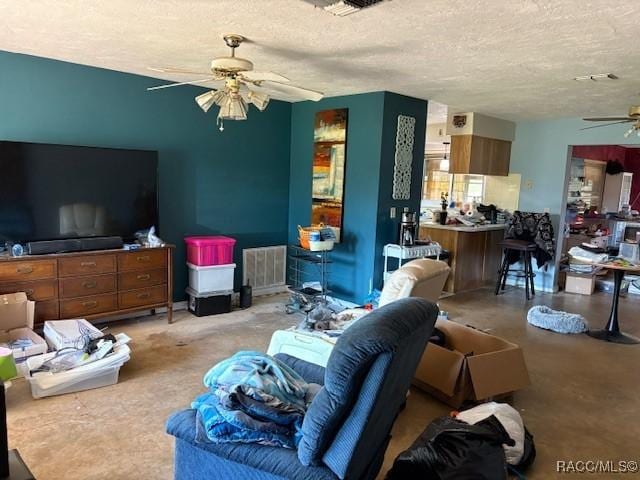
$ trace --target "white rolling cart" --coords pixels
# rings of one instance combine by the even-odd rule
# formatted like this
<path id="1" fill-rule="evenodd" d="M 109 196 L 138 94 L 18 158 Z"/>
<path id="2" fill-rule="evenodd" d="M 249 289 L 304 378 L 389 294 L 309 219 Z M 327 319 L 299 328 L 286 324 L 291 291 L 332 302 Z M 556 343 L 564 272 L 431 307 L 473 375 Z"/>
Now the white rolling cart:
<path id="1" fill-rule="evenodd" d="M 386 281 L 388 277 L 394 270 L 389 271 L 389 258 L 394 258 L 398 260 L 398 269 L 402 266 L 403 260 L 410 260 L 435 256 L 438 261 L 443 248 L 436 241 L 426 245 L 403 246 L 396 244 L 388 244 L 383 247 L 384 265 L 383 281 Z"/>

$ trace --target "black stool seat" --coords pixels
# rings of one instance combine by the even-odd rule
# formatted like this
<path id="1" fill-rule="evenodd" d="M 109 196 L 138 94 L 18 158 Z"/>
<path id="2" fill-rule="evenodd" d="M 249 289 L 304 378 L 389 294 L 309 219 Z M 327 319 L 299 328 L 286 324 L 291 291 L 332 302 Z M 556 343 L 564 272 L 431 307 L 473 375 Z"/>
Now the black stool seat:
<path id="1" fill-rule="evenodd" d="M 506 239 L 498 243 L 502 248 L 518 251 L 525 251 L 534 252 L 537 247 L 535 243 L 523 240 L 511 239 Z"/>
<path id="2" fill-rule="evenodd" d="M 505 239 L 498 244 L 503 248 L 503 256 L 501 265 L 498 272 L 498 279 L 496 284 L 495 293 L 497 296 L 500 291 L 505 289 L 506 281 L 509 271 L 509 255 L 511 251 L 517 252 L 523 258 L 524 264 L 524 275 L 525 281 L 526 299 L 530 300 L 530 289 L 532 295 L 535 295 L 534 282 L 535 273 L 533 273 L 532 265 L 531 261 L 532 255 L 537 249 L 537 245 L 533 242 L 515 239 Z"/>

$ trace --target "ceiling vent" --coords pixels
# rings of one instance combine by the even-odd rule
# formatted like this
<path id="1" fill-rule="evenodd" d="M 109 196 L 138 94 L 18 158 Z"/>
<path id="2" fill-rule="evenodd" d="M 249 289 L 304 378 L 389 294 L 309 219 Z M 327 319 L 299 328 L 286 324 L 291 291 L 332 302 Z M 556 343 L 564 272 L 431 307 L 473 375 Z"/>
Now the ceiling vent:
<path id="1" fill-rule="evenodd" d="M 609 73 L 600 73 L 598 74 L 594 74 L 575 77 L 574 76 L 574 80 L 579 81 L 590 81 L 611 80 L 615 80 L 619 78 L 615 74 Z"/>
<path id="2" fill-rule="evenodd" d="M 380 3 L 385 0 L 307 0 L 303 0 L 336 16 L 346 16 L 378 3 Z"/>

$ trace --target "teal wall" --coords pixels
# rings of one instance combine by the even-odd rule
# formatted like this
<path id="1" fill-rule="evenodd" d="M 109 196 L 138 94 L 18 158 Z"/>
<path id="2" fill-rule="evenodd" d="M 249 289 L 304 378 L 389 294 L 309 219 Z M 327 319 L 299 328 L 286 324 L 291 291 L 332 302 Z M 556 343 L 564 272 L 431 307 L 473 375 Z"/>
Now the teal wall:
<path id="1" fill-rule="evenodd" d="M 342 241 L 331 254 L 332 258 L 330 287 L 333 296 L 360 303 L 369 291 L 369 284 L 373 278 L 373 258 L 375 254 L 377 203 L 377 196 L 379 180 L 380 153 L 383 127 L 382 122 L 385 94 L 381 92 L 366 94 L 327 98 L 317 102 L 300 102 L 292 105 L 291 126 L 291 144 L 289 200 L 289 243 L 297 243 L 297 225 L 308 226 L 311 221 L 313 139 L 315 112 L 329 109 L 348 108 L 347 144 L 345 169 L 344 206 Z"/>
<path id="2" fill-rule="evenodd" d="M 175 300 L 183 299 L 187 279 L 182 237 L 187 234 L 223 233 L 237 238 L 236 255 L 236 285 L 241 277 L 241 250 L 246 247 L 285 243 L 287 239 L 291 105 L 273 100 L 263 114 L 252 107 L 247 122 L 226 122 L 224 132 L 217 131 L 215 112 L 203 113 L 193 100 L 203 89 L 187 86 L 147 93 L 145 88 L 163 82 L 156 79 L 0 51 L 0 139 L 5 140 L 156 150 L 159 154 L 160 235 L 165 241 L 176 244 Z"/>
<path id="3" fill-rule="evenodd" d="M 384 245 L 398 242 L 400 216 L 404 207 L 408 207 L 410 211 L 419 213 L 423 184 L 427 105 L 427 101 L 392 93 L 386 91 L 384 106 L 382 143 L 381 150 L 381 162 L 379 171 L 378 211 L 375 255 L 374 288 L 382 289 L 384 262 L 382 255 Z M 413 152 L 411 194 L 409 200 L 393 200 L 392 197 L 398 115 L 407 115 L 416 118 Z M 395 219 L 390 218 L 390 207 L 396 207 L 397 215 Z"/>
<path id="4" fill-rule="evenodd" d="M 318 102 L 302 102 L 292 105 L 291 134 L 291 153 L 289 219 L 289 240 L 293 243 L 297 242 L 297 225 L 309 225 L 311 218 L 311 195 L 313 144 L 313 129 L 315 113 L 326 109 L 349 108 L 347 139 L 343 232 L 343 240 L 332 253 L 330 288 L 334 296 L 357 303 L 362 303 L 372 288 L 382 288 L 382 248 L 384 244 L 397 241 L 398 218 L 390 220 L 389 207 L 396 206 L 400 212 L 407 205 L 415 212 L 419 209 L 427 106 L 427 102 L 387 92 L 377 92 L 365 94 L 328 98 Z M 391 201 L 397 117 L 400 113 L 417 118 L 414 148 L 414 181 L 412 187 L 412 201 Z"/>
<path id="5" fill-rule="evenodd" d="M 187 86 L 151 93 L 144 89 L 162 82 L 157 79 L 0 51 L 0 139 L 5 140 L 156 150 L 159 154 L 160 235 L 165 241 L 176 244 L 175 300 L 183 299 L 187 283 L 183 239 L 188 234 L 226 234 L 236 238 L 236 287 L 241 279 L 241 250 L 248 247 L 281 244 L 298 241 L 296 226 L 310 224 L 314 116 L 317 111 L 334 108 L 349 108 L 349 115 L 346 169 L 343 242 L 333 251 L 332 283 L 333 295 L 351 301 L 362 302 L 372 288 L 382 288 L 382 245 L 396 241 L 398 220 L 389 218 L 389 207 L 419 209 L 427 102 L 387 92 L 379 92 L 291 104 L 273 101 L 263 114 L 252 108 L 246 122 L 226 122 L 224 132 L 218 132 L 215 123 L 215 111 L 205 115 L 192 100 L 203 89 Z M 397 117 L 401 113 L 417 118 L 414 158 L 414 178 L 411 201 L 391 201 Z"/>
<path id="6" fill-rule="evenodd" d="M 541 212 L 548 207 L 555 224 L 557 237 L 560 238 L 560 231 L 563 226 L 562 220 L 565 210 L 565 187 L 570 145 L 601 145 L 640 144 L 640 139 L 636 135 L 625 139 L 622 134 L 629 128 L 623 124 L 587 130 L 579 130 L 586 126 L 593 126 L 593 123 L 585 122 L 578 118 L 554 120 L 518 122 L 516 126 L 516 137 L 512 146 L 510 172 L 522 174 L 519 204 L 520 210 Z M 555 269 L 551 268 L 547 273 L 539 272 L 536 282 L 540 288 L 553 289 L 554 283 Z M 532 182 L 532 189 L 525 188 L 528 181 Z"/>

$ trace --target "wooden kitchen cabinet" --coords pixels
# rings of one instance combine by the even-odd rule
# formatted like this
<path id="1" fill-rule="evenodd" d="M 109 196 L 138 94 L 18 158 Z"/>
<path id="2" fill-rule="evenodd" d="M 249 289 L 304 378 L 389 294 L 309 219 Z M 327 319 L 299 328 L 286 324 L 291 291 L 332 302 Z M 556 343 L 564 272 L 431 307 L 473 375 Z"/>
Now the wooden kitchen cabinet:
<path id="1" fill-rule="evenodd" d="M 499 243 L 504 237 L 504 228 L 481 230 L 483 229 L 469 230 L 453 227 L 446 228 L 438 227 L 420 226 L 420 238 L 428 236 L 450 252 L 449 264 L 451 268 L 451 272 L 443 289 L 451 294 L 475 289 L 494 284 L 497 280 L 497 274 L 501 259 L 502 252 Z"/>
<path id="2" fill-rule="evenodd" d="M 469 174 L 492 175 L 507 176 L 509 172 L 511 145 L 510 141 L 501 140 L 483 137 L 475 135 L 451 135 L 450 166 L 449 172 L 456 174 Z"/>

